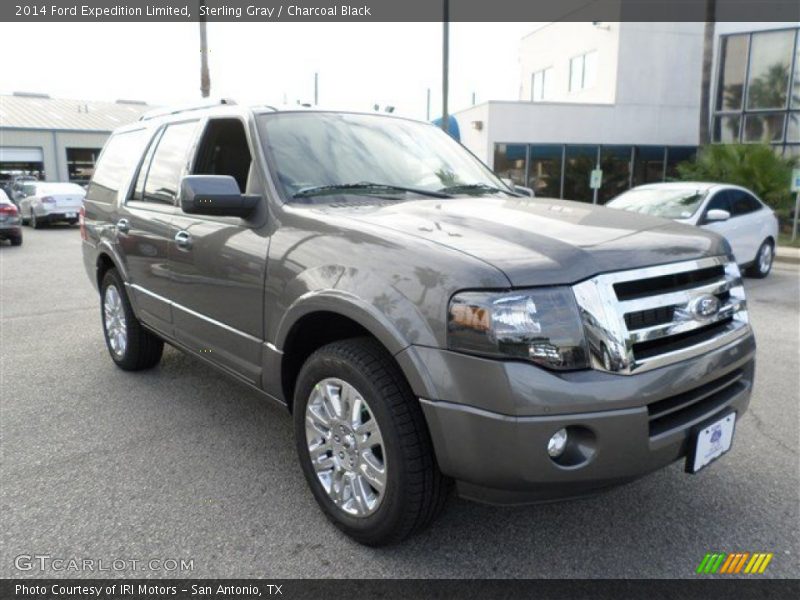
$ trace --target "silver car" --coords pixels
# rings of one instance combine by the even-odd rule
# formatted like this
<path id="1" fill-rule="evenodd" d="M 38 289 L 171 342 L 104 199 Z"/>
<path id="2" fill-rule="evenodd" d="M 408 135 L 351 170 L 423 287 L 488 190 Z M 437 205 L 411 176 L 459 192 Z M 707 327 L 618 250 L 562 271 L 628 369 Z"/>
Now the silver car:
<path id="1" fill-rule="evenodd" d="M 79 214 L 86 192 L 81 186 L 71 183 L 30 182 L 23 185 L 24 198 L 19 202 L 20 215 L 24 224 L 37 228 L 45 224 L 57 222 L 66 222 L 72 225 L 77 223 L 79 219 Z"/>

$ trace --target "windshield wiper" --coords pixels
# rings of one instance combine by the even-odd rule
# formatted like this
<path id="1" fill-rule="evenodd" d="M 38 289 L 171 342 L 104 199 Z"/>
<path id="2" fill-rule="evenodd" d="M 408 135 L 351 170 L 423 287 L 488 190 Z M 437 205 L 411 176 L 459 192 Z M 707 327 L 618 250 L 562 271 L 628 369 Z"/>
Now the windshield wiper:
<path id="1" fill-rule="evenodd" d="M 490 185 L 482 183 L 474 183 L 470 184 L 458 184 L 439 189 L 440 192 L 453 194 L 462 193 L 494 193 L 501 192 L 507 194 L 516 196 L 516 193 Z"/>
<path id="2" fill-rule="evenodd" d="M 441 191 L 437 191 L 385 184 L 369 182 L 359 182 L 355 183 L 325 185 L 303 188 L 294 194 L 292 198 L 301 198 L 315 196 L 335 194 L 343 192 L 370 192 L 374 191 L 386 193 L 394 192 L 413 193 L 426 196 L 438 198 L 450 198 L 450 195 Z"/>

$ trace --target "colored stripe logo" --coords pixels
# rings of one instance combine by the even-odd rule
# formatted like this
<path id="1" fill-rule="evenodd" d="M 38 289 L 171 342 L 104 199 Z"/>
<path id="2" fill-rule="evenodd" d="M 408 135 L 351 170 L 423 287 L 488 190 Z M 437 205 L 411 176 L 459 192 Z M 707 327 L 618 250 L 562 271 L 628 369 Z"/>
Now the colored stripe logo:
<path id="1" fill-rule="evenodd" d="M 707 553 L 698 566 L 696 570 L 697 574 L 763 574 L 775 554 L 771 553 L 759 553 L 737 552 L 735 553 Z"/>

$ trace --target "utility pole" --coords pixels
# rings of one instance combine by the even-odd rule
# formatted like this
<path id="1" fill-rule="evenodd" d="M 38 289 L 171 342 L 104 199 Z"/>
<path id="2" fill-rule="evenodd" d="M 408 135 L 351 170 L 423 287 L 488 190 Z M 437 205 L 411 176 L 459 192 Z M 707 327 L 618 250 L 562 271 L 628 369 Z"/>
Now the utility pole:
<path id="1" fill-rule="evenodd" d="M 430 122 L 431 100 L 431 92 L 430 88 L 427 88 L 426 114 L 426 120 Z"/>
<path id="2" fill-rule="evenodd" d="M 317 106 L 318 104 L 318 83 L 319 85 L 318 76 L 318 72 L 314 72 L 314 105 Z"/>
<path id="3" fill-rule="evenodd" d="M 210 94 L 210 78 L 208 62 L 207 29 L 206 16 L 201 12 L 199 17 L 200 39 L 201 65 L 201 96 L 206 99 Z"/>
<path id="4" fill-rule="evenodd" d="M 449 82 L 449 0 L 443 0 L 443 53 L 442 76 L 442 90 L 443 94 L 442 103 L 442 113 L 441 128 L 449 134 L 448 94 Z"/>
<path id="5" fill-rule="evenodd" d="M 705 145 L 711 143 L 710 128 L 710 108 L 711 100 L 710 96 L 715 28 L 715 8 L 716 0 L 705 0 L 705 16 L 703 50 L 701 78 L 701 88 L 699 134 L 699 145 Z"/>

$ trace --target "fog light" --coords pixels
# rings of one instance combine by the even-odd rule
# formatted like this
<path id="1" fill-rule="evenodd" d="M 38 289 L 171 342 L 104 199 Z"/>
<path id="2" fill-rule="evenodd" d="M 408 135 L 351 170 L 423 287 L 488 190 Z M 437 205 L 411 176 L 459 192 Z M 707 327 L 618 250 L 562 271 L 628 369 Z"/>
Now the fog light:
<path id="1" fill-rule="evenodd" d="M 548 453 L 551 457 L 556 458 L 562 455 L 566 447 L 568 436 L 566 429 L 561 428 L 553 435 L 548 442 L 547 449 Z"/>

